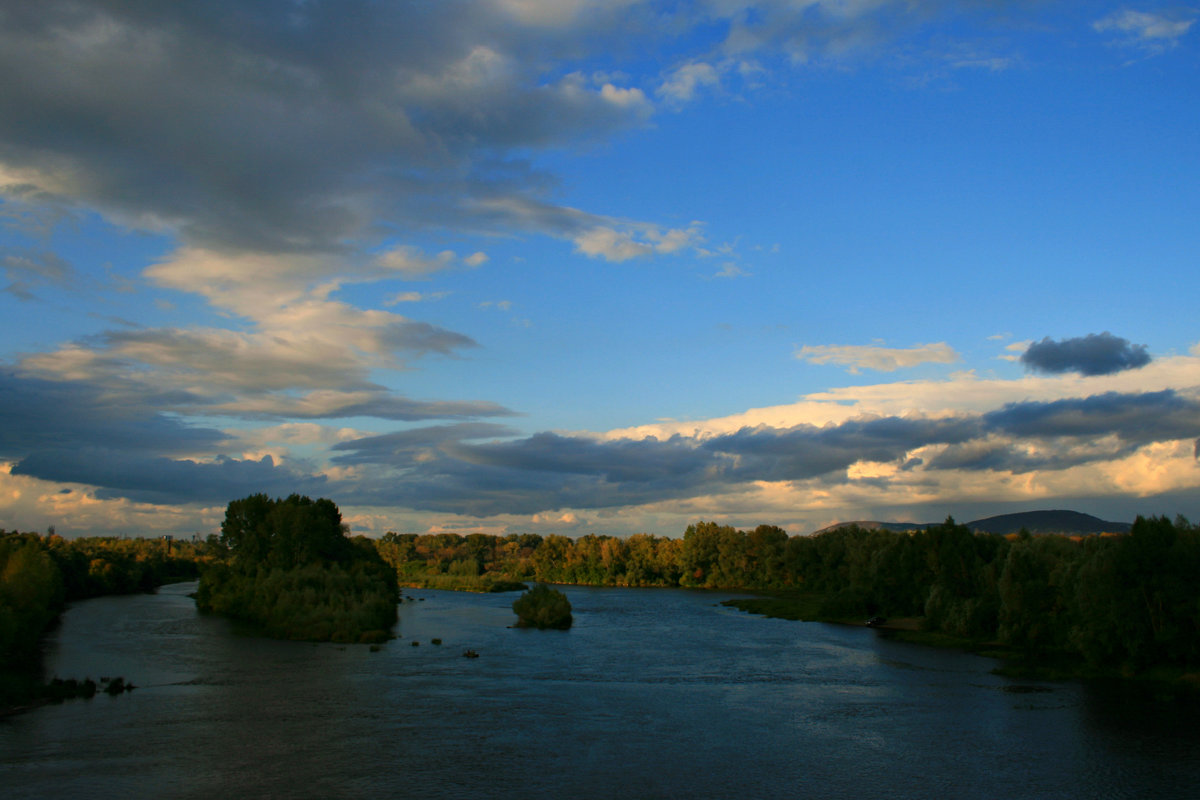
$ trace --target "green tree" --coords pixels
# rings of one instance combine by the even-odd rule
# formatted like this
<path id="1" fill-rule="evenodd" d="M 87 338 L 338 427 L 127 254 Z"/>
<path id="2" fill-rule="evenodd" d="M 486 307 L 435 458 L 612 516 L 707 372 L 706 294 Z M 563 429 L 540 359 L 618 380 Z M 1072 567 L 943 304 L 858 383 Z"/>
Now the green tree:
<path id="1" fill-rule="evenodd" d="M 518 617 L 517 627 L 532 627 L 540 629 L 567 629 L 571 627 L 573 620 L 571 604 L 565 594 L 545 584 L 537 584 L 519 597 L 511 606 Z"/>

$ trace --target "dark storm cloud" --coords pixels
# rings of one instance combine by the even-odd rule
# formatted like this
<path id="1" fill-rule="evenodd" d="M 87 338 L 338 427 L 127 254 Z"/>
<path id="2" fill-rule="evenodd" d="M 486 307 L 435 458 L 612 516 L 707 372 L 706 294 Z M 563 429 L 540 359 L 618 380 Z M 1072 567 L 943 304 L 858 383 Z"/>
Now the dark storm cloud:
<path id="1" fill-rule="evenodd" d="M 1020 473 L 1038 469 L 1058 469 L 1120 457 L 1149 442 L 1193 439 L 1200 430 L 1200 403 L 1170 391 L 1141 394 L 1110 394 L 1061 401 L 1015 403 L 985 415 L 936 419 L 897 417 L 858 419 L 822 427 L 802 425 L 786 429 L 757 427 L 700 440 L 685 437 L 603 440 L 546 433 L 502 441 L 477 441 L 507 435 L 498 425 L 439 426 L 338 444 L 338 462 L 379 465 L 383 474 L 345 485 L 358 502 L 397 504 L 424 510 L 487 516 L 501 513 L 524 514 L 560 508 L 606 508 L 735 491 L 757 481 L 795 481 L 818 478 L 831 482 L 848 482 L 847 469 L 860 461 L 895 463 L 902 469 L 1005 470 Z M 928 445 L 947 445 L 923 465 L 908 454 Z"/>
<path id="2" fill-rule="evenodd" d="M 1024 446 L 1000 442 L 977 442 L 951 446 L 930 460 L 928 468 L 942 470 L 1005 471 L 1021 474 L 1037 470 L 1060 470 L 1101 460 L 1109 460 L 1122 457 L 1134 451 L 1136 447 L 1122 442 L 1073 447 L 1061 444 L 1057 447 L 1032 452 Z"/>
<path id="3" fill-rule="evenodd" d="M 889 461 L 903 458 L 907 451 L 930 443 L 962 441 L 981 432 L 976 419 L 923 420 L 883 418 L 851 421 L 838 426 L 747 429 L 701 442 L 683 437 L 604 440 L 545 433 L 508 441 L 467 444 L 455 436 L 455 425 L 432 429 L 436 435 L 408 431 L 403 448 L 391 450 L 386 436 L 343 443 L 336 448 L 352 454 L 337 459 L 349 463 L 379 463 L 407 469 L 402 476 L 374 486 L 360 482 L 347 489 L 420 509 L 475 514 L 526 513 L 566 507 L 597 508 L 646 503 L 733 490 L 752 481 L 789 481 L 825 476 L 845 481 L 836 474 L 861 460 Z M 437 439 L 419 464 L 414 462 L 408 436 Z"/>
<path id="4" fill-rule="evenodd" d="M 1131 394 L 1112 392 L 1088 397 L 1046 402 L 1032 401 L 1005 405 L 1001 409 L 985 414 L 983 418 L 988 428 L 1016 437 L 1089 437 L 1114 436 L 1133 445 L 1195 437 L 1200 431 L 1200 402 L 1169 389 L 1156 392 Z"/>
<path id="5" fill-rule="evenodd" d="M 929 467 L 935 469 L 1003 470 L 1021 473 L 1044 469 L 1063 469 L 1087 463 L 1125 457 L 1148 443 L 1193 438 L 1200 430 L 1200 402 L 1170 390 L 1128 394 L 1112 392 L 1085 398 L 1073 398 L 1049 402 L 1031 401 L 1010 404 L 981 416 L 982 430 L 1001 438 L 987 438 L 951 445 L 930 460 Z"/>
<path id="6" fill-rule="evenodd" d="M 456 423 L 446 425 L 430 426 L 353 440 L 335 445 L 331 448 L 335 453 L 348 453 L 344 455 L 335 455 L 331 461 L 338 464 L 388 464 L 397 466 L 418 455 L 446 444 L 477 439 L 506 437 L 515 435 L 516 431 L 508 426 L 491 423 Z"/>
<path id="7" fill-rule="evenodd" d="M 213 401 L 185 391 L 158 391 L 138 383 L 70 381 L 51 381 L 2 370 L 0 380 L 0 459 L 13 462 L 12 473 L 50 481 L 76 482 L 97 487 L 97 497 L 122 497 L 155 503 L 220 502 L 255 491 L 287 495 L 294 491 L 328 493 L 328 482 L 323 476 L 305 473 L 301 467 L 281 467 L 268 458 L 257 461 L 232 458 L 220 452 L 231 444 L 228 434 L 218 430 L 189 425 L 165 410 L 208 406 Z M 381 394 L 378 398 L 341 407 L 338 414 L 365 414 L 405 420 L 512 413 L 487 403 L 425 403 Z M 504 426 L 469 423 L 442 427 L 455 432 L 441 437 L 458 439 L 511 434 Z M 364 454 L 384 446 L 367 438 L 359 441 Z M 192 460 L 198 454 L 208 456 L 202 461 Z"/>
<path id="8" fill-rule="evenodd" d="M 520 195 L 539 187 L 510 168 L 505 152 L 598 136 L 645 119 L 646 104 L 615 102 L 579 76 L 546 76 L 537 71 L 555 58 L 581 55 L 582 35 L 553 36 L 519 22 L 494 3 L 297 2 L 292 1 L 168 3 L 115 0 L 10 0 L 0 4 L 0 74 L 18 77 L 0 88 L 0 160 L 68 178 L 58 191 L 77 201 L 133 219 L 176 225 L 190 242 L 215 247 L 275 250 L 338 249 L 376 224 L 473 224 L 464 200 L 483 195 Z M 617 17 L 581 19 L 579 31 L 596 34 Z"/>
<path id="9" fill-rule="evenodd" d="M 678 435 L 662 442 L 658 439 L 599 441 L 550 433 L 539 433 L 520 441 L 475 445 L 461 445 L 449 450 L 453 456 L 473 465 L 559 475 L 571 474 L 597 476 L 614 483 L 637 483 L 662 480 L 664 476 L 681 476 L 691 474 L 710 465 L 712 460 Z"/>
<path id="10" fill-rule="evenodd" d="M 1014 459 L 1014 454 L 1010 445 L 1004 442 L 981 440 L 951 445 L 929 461 L 929 468 L 949 470 L 958 469 L 983 470 L 1007 469 Z"/>
<path id="11" fill-rule="evenodd" d="M 1150 442 L 1195 439 L 1200 430 L 1200 402 L 1171 391 L 1137 394 L 1109 394 L 1060 401 L 1015 403 L 979 416 L 932 419 L 901 417 L 855 419 L 829 426 L 757 427 L 705 439 L 683 437 L 605 440 L 548 433 L 513 439 L 514 430 L 494 423 L 467 422 L 424 427 L 340 443 L 332 448 L 335 464 L 374 467 L 350 480 L 336 481 L 272 463 L 219 457 L 199 463 L 172 454 L 220 447 L 220 432 L 186 427 L 170 417 L 105 400 L 88 384 L 58 384 L 5 375 L 0 383 L 0 412 L 18 424 L 6 426 L 0 439 L 3 455 L 17 462 L 13 473 L 98 486 L 103 494 L 155 502 L 220 502 L 248 491 L 333 493 L 346 504 L 399 505 L 414 509 L 475 515 L 528 514 L 557 508 L 607 508 L 736 491 L 758 481 L 849 480 L 846 469 L 864 460 L 914 467 L 911 451 L 929 445 L 947 445 L 924 465 L 927 469 L 1010 470 L 1058 469 L 1118 457 Z"/>
<path id="12" fill-rule="evenodd" d="M 69 447 L 90 447 L 167 455 L 209 449 L 227 440 L 226 434 L 213 429 L 188 426 L 169 414 L 160 413 L 156 408 L 192 401 L 192 397 L 184 392 L 125 392 L 80 381 L 50 381 L 20 376 L 8 371 L 0 371 L 0 451 L 0 458 L 18 458 L 39 450 Z"/>
<path id="13" fill-rule="evenodd" d="M 800 426 L 784 430 L 769 428 L 744 429 L 732 435 L 717 437 L 705 443 L 704 448 L 742 457 L 737 473 L 747 475 L 749 480 L 795 480 L 814 477 L 846 468 L 862 460 L 888 462 L 903 458 L 912 449 L 935 443 L 951 443 L 965 441 L 982 433 L 977 420 L 967 418 L 923 419 L 889 417 L 848 421 L 839 425 L 822 427 Z"/>
<path id="14" fill-rule="evenodd" d="M 219 457 L 212 463 L 199 463 L 179 456 L 197 452 L 210 452 L 228 442 L 228 436 L 217 430 L 189 426 L 169 415 L 153 410 L 157 406 L 190 400 L 186 393 L 119 393 L 79 381 L 46 381 L 0 372 L 0 457 L 13 461 L 12 473 L 50 481 L 75 482 L 97 487 L 99 497 L 122 497 L 149 502 L 222 502 L 245 493 L 247 486 L 287 493 L 299 486 L 315 487 L 324 483 L 322 478 L 300 475 L 277 468 L 269 458 L 255 462 Z"/>
<path id="15" fill-rule="evenodd" d="M 1135 345 L 1106 331 L 1102 333 L 1055 341 L 1047 337 L 1030 345 L 1020 359 L 1028 368 L 1036 372 L 1056 374 L 1076 372 L 1086 376 L 1105 375 L 1144 366 L 1152 361 L 1145 345 Z"/>
<path id="16" fill-rule="evenodd" d="M 610 507 L 687 496 L 720 478 L 723 459 L 698 448 L 683 438 L 603 441 L 546 433 L 509 441 L 470 443 L 466 440 L 492 437 L 503 432 L 483 425 L 442 426 L 343 443 L 336 448 L 347 453 L 336 458 L 343 463 L 374 463 L 400 468 L 402 472 L 382 480 L 357 480 L 346 489 L 359 494 L 363 502 L 399 504 L 418 509 L 448 511 L 483 516 L 500 513 L 530 513 L 559 507 Z"/>
<path id="17" fill-rule="evenodd" d="M 322 476 L 306 475 L 276 466 L 269 455 L 258 461 L 219 457 L 210 462 L 154 457 L 133 451 L 83 447 L 57 450 L 42 450 L 20 461 L 11 469 L 14 475 L 26 475 L 50 481 L 82 483 L 100 487 L 96 495 L 103 499 L 122 497 L 146 503 L 198 503 L 221 504 L 233 498 L 259 492 L 280 496 L 295 492 L 317 495 L 326 492 L 327 481 Z"/>

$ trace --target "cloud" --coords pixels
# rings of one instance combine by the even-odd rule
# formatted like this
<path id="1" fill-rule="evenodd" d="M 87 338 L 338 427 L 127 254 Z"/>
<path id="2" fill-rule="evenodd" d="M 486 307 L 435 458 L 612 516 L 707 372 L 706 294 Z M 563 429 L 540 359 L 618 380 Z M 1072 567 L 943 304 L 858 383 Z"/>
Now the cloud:
<path id="1" fill-rule="evenodd" d="M 377 257 L 377 262 L 380 267 L 393 272 L 408 280 L 425 278 L 433 274 L 454 267 L 456 255 L 450 251 L 444 251 L 432 259 L 426 257 L 416 248 L 408 246 L 399 246 L 382 253 Z"/>
<path id="2" fill-rule="evenodd" d="M 658 96 L 676 105 L 682 105 L 692 101 L 702 90 L 719 87 L 721 78 L 718 70 L 711 64 L 700 61 L 691 61 L 673 69 L 656 91 Z"/>
<path id="3" fill-rule="evenodd" d="M 1059 374 L 1067 372 L 1077 372 L 1086 376 L 1106 375 L 1125 370 L 1140 368 L 1150 363 L 1151 358 L 1145 345 L 1132 345 L 1129 341 L 1106 331 L 1100 334 L 1090 334 L 1086 336 L 1055 341 L 1047 337 L 1040 341 L 1031 343 L 1019 359 L 1028 368 L 1036 372 Z"/>
<path id="4" fill-rule="evenodd" d="M 410 397 L 390 385 L 419 358 L 458 358 L 480 346 L 472 337 L 427 321 L 351 304 L 353 283 L 442 279 L 489 263 L 479 242 L 524 235 L 552 237 L 583 256 L 615 263 L 671 255 L 732 257 L 704 247 L 705 225 L 625 218 L 565 204 L 560 182 L 541 165 L 651 123 L 663 110 L 781 78 L 783 65 L 877 57 L 947 6 L 906 0 L 709 0 L 665 6 L 636 0 L 468 0 L 463 3 L 325 3 L 213 1 L 204 5 L 45 0 L 7 4 L 0 32 L 0 71 L 21 77 L 0 88 L 0 222 L 22 242 L 0 253 L 8 293 L 21 297 L 76 281 L 70 262 L 48 251 L 49 231 L 67 216 L 164 234 L 163 256 L 142 275 L 160 296 L 185 291 L 209 303 L 207 324 L 120 326 L 29 356 L 0 380 L 0 455 L 24 491 L 38 480 L 97 487 L 91 499 L 109 503 L 220 503 L 251 490 L 323 492 L 345 503 L 565 520 L 580 507 L 618 516 L 633 507 L 695 510 L 824 507 L 850 500 L 906 502 L 975 492 L 1015 499 L 1054 487 L 1187 487 L 1195 450 L 1195 363 L 1166 357 L 1137 371 L 1086 372 L 1104 358 L 1078 355 L 1065 372 L 1007 382 L 967 377 L 829 389 L 788 406 L 599 435 L 520 431 L 482 419 L 515 415 L 497 402 Z M 950 345 L 803 347 L 796 356 L 813 363 L 883 371 L 959 359 Z M 1191 30 L 1192 17 L 1120 11 L 1096 23 L 1095 31 L 1152 49 L 1172 46 Z M 1009 57 L 986 48 L 953 45 L 936 63 L 1000 70 Z M 366 418 L 421 427 L 370 434 L 317 421 Z M 398 292 L 391 286 L 374 294 L 389 306 L 444 296 L 442 292 Z M 302 420 L 304 429 L 249 427 Z M 733 260 L 718 275 L 742 272 Z M 1179 464 L 1180 441 L 1192 460 Z"/>
<path id="5" fill-rule="evenodd" d="M 733 278 L 746 277 L 752 274 L 733 262 L 725 262 L 719 271 L 712 276 L 714 278 Z"/>
<path id="6" fill-rule="evenodd" d="M 1114 33 L 1121 37 L 1121 44 L 1137 47 L 1151 53 L 1158 53 L 1175 46 L 1181 38 L 1189 32 L 1196 19 L 1173 13 L 1165 14 L 1125 9 L 1111 13 L 1093 23 L 1092 28 L 1099 33 Z"/>
<path id="7" fill-rule="evenodd" d="M 231 438 L 222 431 L 187 424 L 164 409 L 191 401 L 185 392 L 159 393 L 115 390 L 82 381 L 52 381 L 0 371 L 0 415 L 7 423 L 0 428 L 0 458 L 12 462 L 11 475 L 95 486 L 100 499 L 123 497 L 142 502 L 223 502 L 244 492 L 244 486 L 259 486 L 278 492 L 292 485 L 316 488 L 322 479 L 276 467 L 269 458 L 255 463 L 220 455 L 202 462 L 196 455 L 210 453 L 231 445 Z"/>
<path id="8" fill-rule="evenodd" d="M 849 498 L 864 491 L 896 501 L 969 489 L 979 496 L 1017 493 L 1016 481 L 1075 483 L 1079 492 L 1102 475 L 1104 487 L 1118 478 L 1111 466 L 1130 459 L 1179 457 L 1181 441 L 1191 461 L 1200 429 L 1200 400 L 1174 390 L 1143 393 L 1112 392 L 1052 401 L 1018 401 L 985 411 L 950 414 L 859 415 L 823 425 L 753 426 L 722 433 L 606 438 L 545 432 L 522 438 L 500 426 L 473 423 L 417 429 L 394 435 L 348 440 L 337 444 L 335 462 L 374 466 L 377 479 L 360 480 L 347 490 L 372 503 L 393 503 L 434 512 L 486 516 L 541 513 L 558 509 L 608 509 L 685 502 L 704 497 L 732 498 L 770 486 L 787 485 L 821 496 Z M 1188 477 L 1172 467 L 1171 486 L 1187 485 Z M 987 480 L 966 477 L 985 472 Z"/>
<path id="9" fill-rule="evenodd" d="M 285 467 L 269 457 L 250 459 L 229 454 L 239 442 L 221 430 L 184 423 L 174 411 L 205 407 L 205 400 L 183 390 L 156 391 L 135 383 L 48 380 L 6 371 L 0 373 L 0 415 L 7 423 L 0 428 L 0 459 L 14 463 L 10 473 L 55 482 L 84 484 L 97 487 L 96 496 L 105 499 L 120 497 L 146 503 L 216 503 L 253 491 L 288 494 L 294 491 L 329 492 L 328 479 L 300 463 Z M 342 416 L 371 416 L 410 421 L 444 418 L 465 418 L 512 413 L 487 403 L 417 402 L 380 393 L 364 392 L 354 396 L 313 394 L 286 409 L 265 402 L 260 417 L 316 418 Z M 254 409 L 217 407 L 208 407 L 208 412 L 253 417 Z M 508 431 L 502 426 L 457 427 L 460 432 L 474 430 L 497 436 Z M 311 429 L 305 429 L 305 438 L 321 440 Z"/>
<path id="10" fill-rule="evenodd" d="M 352 243 L 375 237 L 379 221 L 410 229 L 425 225 L 478 226 L 465 199 L 491 194 L 525 194 L 538 188 L 505 178 L 506 154 L 521 148 L 549 147 L 646 123 L 654 108 L 638 88 L 591 82 L 576 72 L 558 73 L 562 63 L 545 57 L 548 47 L 561 57 L 624 24 L 614 8 L 587 5 L 555 26 L 531 27 L 506 3 L 474 2 L 468 14 L 448 7 L 350 1 L 333 14 L 323 5 L 271 0 L 254 5 L 217 0 L 200 13 L 182 7 L 47 0 L 34 9 L 10 8 L 0 37 L 0 71 L 24 77 L 0 94 L 0 168 L 21 180 L 5 183 L 95 208 L 133 228 L 177 231 L 189 244 L 221 249 L 345 252 Z"/>
<path id="11" fill-rule="evenodd" d="M 383 301 L 383 305 L 388 306 L 393 306 L 402 303 L 413 303 L 438 300 L 448 296 L 449 292 L 440 292 L 424 293 L 412 291 L 398 292 L 387 296 Z"/>
<path id="12" fill-rule="evenodd" d="M 688 247 L 696 247 L 702 238 L 697 224 L 684 228 L 677 228 L 664 231 L 651 226 L 615 222 L 611 225 L 601 224 L 582 230 L 571 237 L 575 243 L 577 251 L 592 257 L 599 257 L 612 262 L 620 262 L 656 254 L 671 254 Z"/>
<path id="13" fill-rule="evenodd" d="M 227 436 L 219 430 L 188 425 L 164 410 L 172 405 L 191 402 L 194 398 L 184 390 L 142 391 L 140 387 L 114 385 L 104 386 L 84 381 L 52 381 L 0 369 L 0 416 L 6 423 L 0 427 L 0 459 L 18 459 L 36 451 L 72 446 L 132 451 L 160 455 L 182 455 L 208 451 L 226 441 Z"/>
<path id="14" fill-rule="evenodd" d="M 729 29 L 721 48 L 729 55 L 744 55 L 760 51 L 783 51 L 793 62 L 804 63 L 820 58 L 835 59 L 866 50 L 888 41 L 903 29 L 915 27 L 926 20 L 927 4 L 896 0 L 807 0 L 800 2 L 755 3 L 750 0 L 709 0 L 707 5 L 719 15 L 730 20 Z"/>
<path id="15" fill-rule="evenodd" d="M 256 461 L 220 456 L 210 462 L 148 456 L 130 451 L 83 447 L 79 448 L 40 451 L 23 459 L 12 468 L 12 474 L 30 476 L 48 481 L 78 483 L 101 487 L 95 495 L 102 499 L 125 498 L 136 502 L 157 503 L 221 503 L 249 493 L 263 492 L 277 496 L 295 493 L 318 495 L 327 494 L 327 483 L 323 476 L 309 475 L 276 466 L 270 455 Z"/>
<path id="16" fill-rule="evenodd" d="M 47 376 L 97 379 L 135 376 L 138 380 L 154 384 L 191 386 L 195 396 L 212 396 L 223 391 L 254 394 L 295 389 L 351 391 L 380 388 L 368 379 L 371 366 L 392 366 L 398 353 L 418 356 L 429 353 L 449 355 L 465 347 L 475 346 L 473 340 L 431 325 L 388 315 L 372 317 L 367 311 L 357 325 L 333 326 L 331 332 L 322 331 L 320 315 L 314 311 L 308 333 L 301 324 L 304 308 L 295 310 L 296 326 L 285 330 L 248 333 L 219 329 L 177 329 L 171 328 L 107 331 L 49 353 L 30 356 L 22 364 Z"/>
<path id="17" fill-rule="evenodd" d="M 796 353 L 796 358 L 816 364 L 835 364 L 848 366 L 850 372 L 856 374 L 863 368 L 888 372 L 925 363 L 952 363 L 960 359 L 957 352 L 943 342 L 915 346 L 911 348 L 890 348 L 879 346 L 829 345 L 802 346 Z"/>
<path id="18" fill-rule="evenodd" d="M 0 189 L 8 196 L 92 210 L 127 228 L 170 233 L 186 246 L 225 253 L 324 254 L 327 269 L 340 258 L 434 229 L 466 234 L 510 234 L 514 217 L 496 209 L 540 205 L 547 213 L 522 216 L 526 230 L 571 239 L 581 252 L 617 260 L 673 250 L 642 238 L 644 221 L 624 227 L 581 218 L 565 232 L 561 223 L 574 212 L 555 201 L 556 178 L 534 165 L 533 152 L 605 141 L 620 131 L 648 125 L 656 112 L 655 101 L 680 105 L 738 75 L 747 87 L 768 74 L 760 60 L 838 59 L 893 40 L 929 21 L 937 4 L 881 0 L 749 3 L 738 0 L 703 0 L 670 8 L 644 1 L 473 0 L 455 4 L 343 2 L 335 14 L 322 2 L 212 0 L 201 13 L 183 6 L 80 0 L 42 0 L 34 7 L 8 9 L 0 36 L 0 72 L 23 77 L 0 92 Z M 622 53 L 638 53 L 636 60 L 673 65 L 638 80 L 611 68 Z M 425 276 L 442 268 L 437 259 L 415 262 L 398 256 L 400 271 Z"/>
<path id="19" fill-rule="evenodd" d="M 46 386 L 73 383 L 88 387 L 92 395 L 153 398 L 164 411 L 198 416 L 227 416 L 251 419 L 370 417 L 405 421 L 511 415 L 511 410 L 487 401 L 412 400 L 369 380 L 370 359 L 335 343 L 215 330 L 150 329 L 133 331 L 111 331 L 89 339 L 86 344 L 69 344 L 51 353 L 30 356 L 22 362 L 22 369 L 47 379 Z M 447 345 L 438 329 L 416 322 L 413 329 L 397 328 L 378 345 L 384 352 L 396 347 L 441 348 Z"/>
<path id="20" fill-rule="evenodd" d="M 191 413 L 203 413 L 249 419 L 335 419 L 359 417 L 408 422 L 442 419 L 473 419 L 483 417 L 515 416 L 515 412 L 499 404 L 483 401 L 416 400 L 399 395 L 380 387 L 359 391 L 325 390 L 303 393 L 280 393 L 238 398 L 227 402 L 214 402 L 201 406 L 180 408 Z"/>
<path id="21" fill-rule="evenodd" d="M 1130 394 L 1110 392 L 1083 398 L 1074 398 L 1047 402 L 1033 401 L 1009 404 L 984 416 L 985 424 L 998 431 L 1022 437 L 1095 437 L 1110 435 L 1136 445 L 1157 441 L 1191 438 L 1200 433 L 1200 401 L 1171 390 L 1154 392 Z"/>
<path id="22" fill-rule="evenodd" d="M 430 426 L 380 435 L 358 438 L 337 444 L 332 449 L 335 453 L 332 461 L 336 464 L 386 464 L 395 465 L 406 462 L 417 463 L 429 459 L 429 452 L 449 443 L 481 439 L 490 439 L 513 436 L 517 431 L 506 426 L 490 423 L 458 423 L 450 425 Z"/>
<path id="23" fill-rule="evenodd" d="M 182 7 L 72 0 L 42 0 L 35 9 L 10 8 L 0 38 L 0 71 L 24 76 L 0 95 L 0 185 L 7 196 L 88 208 L 127 228 L 171 233 L 186 247 L 230 254 L 322 254 L 316 265 L 326 277 L 341 274 L 339 259 L 435 228 L 469 234 L 510 234 L 512 227 L 571 240 L 580 252 L 616 261 L 688 247 L 694 233 L 643 221 L 616 223 L 562 206 L 554 200 L 556 178 L 533 166 L 529 152 L 605 140 L 617 132 L 650 123 L 656 109 L 647 92 L 665 102 L 680 104 L 718 86 L 721 74 L 759 76 L 766 73 L 748 54 L 841 53 L 880 38 L 881 23 L 905 17 L 901 2 L 772 3 L 756 8 L 742 2 L 703 2 L 671 10 L 671 26 L 680 33 L 699 27 L 725 33 L 725 58 L 683 54 L 665 78 L 647 78 L 645 87 L 595 66 L 621 48 L 644 48 L 649 58 L 666 59 L 662 8 L 646 1 L 538 3 L 533 0 L 475 0 L 464 5 L 348 2 L 335 15 L 323 4 L 265 0 L 250 10 L 236 0 L 213 0 L 201 14 Z M 403 243 L 383 258 L 403 276 L 427 276 L 447 267 L 436 257 L 410 258 Z M 541 207 L 542 214 L 513 214 L 521 208 Z M 478 267 L 479 253 L 458 262 Z"/>
<path id="24" fill-rule="evenodd" d="M 64 286 L 75 273 L 71 264 L 53 252 L 30 248 L 0 247 L 0 268 L 9 284 L 1 290 L 11 294 L 22 300 L 33 299 L 32 288 L 42 285 Z"/>
<path id="25" fill-rule="evenodd" d="M 9 375 L 12 391 L 0 393 L 0 411 L 17 423 L 5 430 L 0 456 L 17 462 L 12 474 L 96 486 L 96 496 L 150 502 L 212 503 L 255 489 L 283 493 L 300 489 L 336 496 L 344 505 L 395 508 L 465 517 L 503 517 L 594 509 L 619 514 L 621 509 L 672 509 L 749 508 L 755 497 L 820 509 L 842 504 L 953 502 L 954 497 L 1030 497 L 1050 490 L 1082 492 L 1177 490 L 1195 483 L 1195 442 L 1200 433 L 1200 396 L 1177 390 L 1107 392 L 1036 401 L 1022 400 L 952 413 L 869 414 L 841 404 L 841 417 L 822 424 L 720 426 L 700 423 L 690 434 L 601 436 L 544 432 L 526 436 L 506 425 L 468 420 L 372 435 L 312 427 L 278 434 L 279 441 L 326 447 L 333 468 L 319 468 L 318 460 L 265 458 L 272 451 L 269 435 L 254 446 L 259 454 L 232 454 L 222 432 L 190 427 L 152 409 L 190 401 L 188 396 L 150 398 L 139 408 L 136 392 L 108 397 L 86 382 L 67 384 Z M 975 392 L 990 384 L 960 378 L 929 389 L 951 400 L 960 387 Z M 78 452 L 65 452 L 56 436 L 36 432 L 57 427 L 82 444 Z M 1145 480 L 1133 482 L 1117 469 L 1120 463 L 1145 471 Z M 1010 381 L 1010 395 L 1027 393 L 1035 380 Z M 47 407 L 64 417 L 26 424 Z M 1176 357 L 1181 369 L 1189 364 L 1195 381 L 1194 359 Z M 1067 391 L 1078 379 L 1058 379 Z M 1191 473 L 1175 462 L 1187 458 Z"/>

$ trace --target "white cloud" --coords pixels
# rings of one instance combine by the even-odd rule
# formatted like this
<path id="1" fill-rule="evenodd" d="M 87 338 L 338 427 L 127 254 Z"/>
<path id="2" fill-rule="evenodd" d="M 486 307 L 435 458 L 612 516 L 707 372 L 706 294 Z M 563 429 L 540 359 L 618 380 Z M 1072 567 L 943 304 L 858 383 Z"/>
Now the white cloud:
<path id="1" fill-rule="evenodd" d="M 620 262 L 649 255 L 653 252 L 653 246 L 636 240 L 631 232 L 604 227 L 596 227 L 580 234 L 574 239 L 577 250 L 587 256 L 600 257 L 613 262 Z"/>
<path id="2" fill-rule="evenodd" d="M 1005 350 L 1007 354 L 996 356 L 1000 360 L 1016 363 L 1020 361 L 1022 355 L 1032 343 L 1032 340 L 1023 340 L 1021 341 L 1013 342 L 1005 346 Z M 997 337 L 988 337 L 992 339 Z"/>
<path id="3" fill-rule="evenodd" d="M 715 278 L 730 278 L 745 277 L 750 275 L 750 273 L 735 263 L 731 262 L 724 263 L 719 271 L 712 276 Z"/>
<path id="4" fill-rule="evenodd" d="M 1122 44 L 1138 47 L 1153 54 L 1175 46 L 1182 37 L 1187 34 L 1195 22 L 1195 18 L 1184 18 L 1178 15 L 1171 15 L 1125 9 L 1112 13 L 1094 22 L 1092 28 L 1099 33 L 1114 33 L 1122 36 Z"/>
<path id="5" fill-rule="evenodd" d="M 383 300 L 383 305 L 388 306 L 393 306 L 402 303 L 414 303 L 437 300 L 448 296 L 449 292 L 442 292 L 424 293 L 412 291 L 400 292 L 389 295 Z"/>
<path id="6" fill-rule="evenodd" d="M 700 92 L 720 85 L 720 74 L 714 66 L 706 62 L 692 61 L 675 68 L 664 80 L 656 91 L 658 96 L 668 102 L 677 105 L 682 105 L 692 101 Z"/>
<path id="7" fill-rule="evenodd" d="M 655 227 L 643 226 L 646 238 L 652 245 L 655 252 L 662 254 L 670 254 L 678 252 L 686 248 L 696 248 L 703 238 L 703 223 L 694 221 L 685 228 L 674 228 L 663 231 Z"/>
<path id="8" fill-rule="evenodd" d="M 651 105 L 643 92 L 637 88 L 620 88 L 606 82 L 601 88 L 600 95 L 603 100 L 613 105 L 635 111 L 639 116 L 648 116 L 652 109 Z"/>
<path id="9" fill-rule="evenodd" d="M 654 254 L 674 254 L 686 248 L 697 248 L 702 239 L 702 226 L 695 222 L 685 228 L 675 228 L 663 230 L 653 226 L 627 223 L 619 227 L 615 225 L 596 225 L 573 236 L 577 251 L 592 257 L 600 257 L 613 262 L 621 262 Z"/>
<path id="10" fill-rule="evenodd" d="M 823 345 L 803 346 L 796 353 L 796 358 L 816 364 L 834 364 L 848 366 L 851 373 L 857 373 L 863 368 L 888 372 L 925 363 L 953 363 L 961 357 L 945 342 L 913 346 L 909 348 L 892 348 L 870 345 Z"/>
<path id="11" fill-rule="evenodd" d="M 427 257 L 416 248 L 408 246 L 398 246 L 381 253 L 376 259 L 376 263 L 385 270 L 397 273 L 404 278 L 410 280 L 426 278 L 432 274 L 454 267 L 457 259 L 452 251 L 443 251 L 433 258 Z"/>

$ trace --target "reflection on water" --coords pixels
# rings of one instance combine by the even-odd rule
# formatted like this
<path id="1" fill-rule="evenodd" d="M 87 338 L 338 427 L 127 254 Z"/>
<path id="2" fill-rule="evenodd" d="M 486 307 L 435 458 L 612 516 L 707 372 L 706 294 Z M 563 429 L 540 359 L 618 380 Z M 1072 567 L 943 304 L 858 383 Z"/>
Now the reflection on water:
<path id="1" fill-rule="evenodd" d="M 1200 741 L 1192 709 L 1073 684 L 1017 682 L 991 675 L 988 659 L 888 642 L 871 630 L 755 618 L 717 604 L 728 595 L 671 590 L 565 588 L 575 611 L 575 626 L 567 632 L 512 629 L 511 596 L 412 591 L 425 601 L 401 604 L 399 638 L 373 654 L 367 647 L 279 642 L 240 636 L 222 619 L 197 616 L 185 583 L 152 595 L 95 599 L 72 607 L 50 643 L 47 664 L 60 677 L 122 675 L 142 687 L 130 694 L 51 706 L 0 721 L 0 781 L 5 797 L 340 797 L 428 795 L 434 797 L 892 797 L 1194 798 L 1200 795 Z M 467 647 L 481 653 L 476 660 L 461 657 Z"/>

